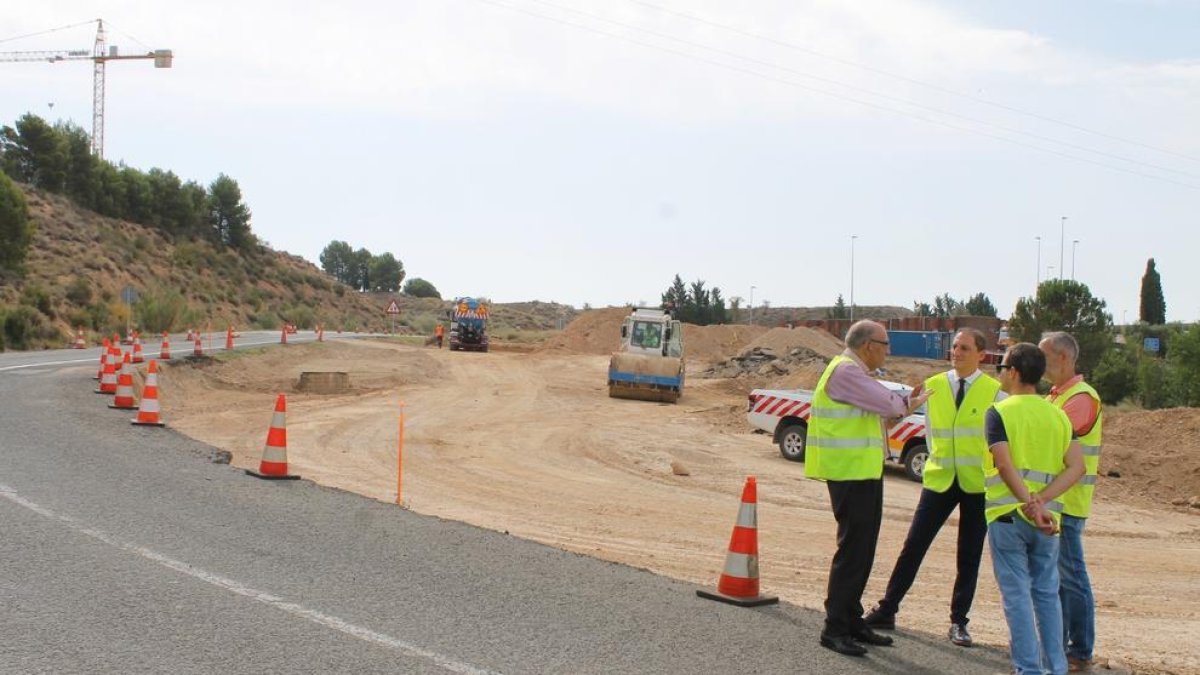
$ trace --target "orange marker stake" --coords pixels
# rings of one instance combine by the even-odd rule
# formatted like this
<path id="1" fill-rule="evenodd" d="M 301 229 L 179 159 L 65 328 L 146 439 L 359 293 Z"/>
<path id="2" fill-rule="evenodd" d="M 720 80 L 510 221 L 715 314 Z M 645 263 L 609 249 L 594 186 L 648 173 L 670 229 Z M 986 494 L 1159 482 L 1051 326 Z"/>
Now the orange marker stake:
<path id="1" fill-rule="evenodd" d="M 397 476 L 396 505 L 402 505 L 402 477 L 403 473 L 402 468 L 404 438 L 405 416 L 404 410 L 405 404 L 401 400 L 400 405 L 397 463 Z"/>

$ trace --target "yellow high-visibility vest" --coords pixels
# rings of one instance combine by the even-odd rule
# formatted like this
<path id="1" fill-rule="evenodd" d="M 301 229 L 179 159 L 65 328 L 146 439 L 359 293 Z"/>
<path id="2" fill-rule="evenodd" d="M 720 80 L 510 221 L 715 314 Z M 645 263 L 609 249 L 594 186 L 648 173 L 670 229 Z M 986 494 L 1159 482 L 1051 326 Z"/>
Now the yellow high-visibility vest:
<path id="1" fill-rule="evenodd" d="M 1030 492 L 1040 491 L 1050 484 L 1065 467 L 1065 457 L 1071 443 L 1072 431 L 1070 422 L 1065 413 L 1044 399 L 1033 395 L 1014 395 L 994 405 L 1003 421 L 1013 465 Z M 989 451 L 985 463 L 985 516 L 989 524 L 1004 514 L 1016 511 L 1023 519 L 1022 504 L 1001 478 Z M 1045 504 L 1056 522 L 1061 520 L 1062 496 Z"/>
<path id="2" fill-rule="evenodd" d="M 1089 433 L 1078 439 L 1084 455 L 1085 475 L 1062 496 L 1065 514 L 1080 518 L 1087 518 L 1090 513 L 1098 472 L 1099 460 L 1102 447 L 1102 404 L 1099 396 L 1093 387 L 1081 380 L 1050 402 L 1062 410 L 1069 399 L 1080 393 L 1086 394 L 1093 398 L 1097 407 L 1097 417 Z"/>
<path id="3" fill-rule="evenodd" d="M 805 473 L 808 478 L 839 481 L 877 479 L 882 477 L 883 451 L 883 436 L 880 416 L 857 407 L 833 400 L 826 394 L 826 386 L 832 372 L 842 364 L 855 362 L 845 355 L 837 355 L 829 364 L 818 382 L 813 398 L 805 452 Z"/>
<path id="4" fill-rule="evenodd" d="M 971 384 L 960 408 L 955 407 L 955 392 L 946 374 L 942 373 L 927 379 L 924 385 L 933 392 L 928 403 L 927 426 L 927 441 L 929 455 L 924 468 L 923 486 L 933 491 L 941 493 L 947 491 L 956 477 L 960 488 L 966 493 L 984 493 L 984 458 L 988 454 L 983 419 L 1000 389 L 1000 382 L 983 373 Z"/>

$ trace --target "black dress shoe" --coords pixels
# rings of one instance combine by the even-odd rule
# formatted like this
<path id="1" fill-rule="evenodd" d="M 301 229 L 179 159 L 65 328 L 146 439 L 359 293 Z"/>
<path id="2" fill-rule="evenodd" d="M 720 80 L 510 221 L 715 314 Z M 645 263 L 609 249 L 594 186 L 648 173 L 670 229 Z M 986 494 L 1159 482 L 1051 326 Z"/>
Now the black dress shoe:
<path id="1" fill-rule="evenodd" d="M 949 630 L 948 635 L 951 642 L 956 645 L 966 647 L 972 646 L 973 641 L 967 629 L 965 624 L 952 623 Z"/>
<path id="2" fill-rule="evenodd" d="M 864 623 L 869 627 L 877 629 L 890 630 L 895 630 L 895 614 L 885 614 L 877 605 L 864 618 Z"/>
<path id="3" fill-rule="evenodd" d="M 865 656 L 868 649 L 857 643 L 849 635 L 835 636 L 828 636 L 823 633 L 820 637 L 820 645 L 843 655 L 856 656 Z"/>
<path id="4" fill-rule="evenodd" d="M 894 642 L 892 637 L 883 635 L 876 632 L 868 626 L 863 626 L 860 630 L 851 630 L 851 636 L 853 640 L 859 642 L 877 646 L 891 646 Z"/>

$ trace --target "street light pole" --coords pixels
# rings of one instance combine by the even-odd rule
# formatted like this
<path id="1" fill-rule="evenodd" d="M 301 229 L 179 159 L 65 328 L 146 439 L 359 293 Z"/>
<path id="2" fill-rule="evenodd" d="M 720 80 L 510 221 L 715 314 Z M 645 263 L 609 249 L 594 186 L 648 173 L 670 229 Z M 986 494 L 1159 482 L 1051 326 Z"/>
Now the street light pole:
<path id="1" fill-rule="evenodd" d="M 1064 272 L 1065 227 L 1065 223 L 1067 216 L 1061 216 L 1060 235 L 1060 262 L 1059 264 L 1060 280 Z"/>
<path id="2" fill-rule="evenodd" d="M 1047 278 L 1049 281 L 1052 277 L 1055 266 L 1051 264 L 1047 266 Z"/>
<path id="3" fill-rule="evenodd" d="M 756 286 L 752 285 L 750 288 L 749 301 L 749 322 L 752 326 L 754 323 L 754 316 L 753 312 L 754 308 L 753 301 L 753 294 Z"/>
<path id="4" fill-rule="evenodd" d="M 1071 280 L 1074 281 L 1075 279 L 1075 269 L 1076 251 L 1076 247 L 1080 242 L 1080 240 L 1076 239 L 1073 240 L 1072 255 L 1072 273 Z"/>
<path id="5" fill-rule="evenodd" d="M 854 269 L 855 255 L 854 257 L 855 241 L 858 235 L 851 235 L 851 242 L 850 289 L 850 308 L 849 317 L 852 323 L 854 319 L 854 309 L 855 305 L 854 296 L 854 278 L 855 274 Z"/>
<path id="6" fill-rule="evenodd" d="M 1036 286 L 1040 287 L 1040 275 L 1041 265 L 1040 260 L 1041 244 L 1042 238 L 1039 236 L 1034 236 L 1037 241 L 1037 259 L 1036 270 L 1037 282 Z M 1035 289 L 1035 295 L 1036 293 L 1036 287 Z"/>

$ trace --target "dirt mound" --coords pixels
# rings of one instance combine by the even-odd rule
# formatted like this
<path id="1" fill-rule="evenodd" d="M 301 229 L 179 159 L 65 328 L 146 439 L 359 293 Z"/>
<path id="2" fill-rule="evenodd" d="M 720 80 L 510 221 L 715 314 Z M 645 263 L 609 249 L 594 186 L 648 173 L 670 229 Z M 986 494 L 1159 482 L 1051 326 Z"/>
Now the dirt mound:
<path id="1" fill-rule="evenodd" d="M 1106 416 L 1100 467 L 1100 483 L 1097 490 L 1098 499 L 1110 492 L 1117 496 L 1128 496 L 1162 505 L 1167 504 L 1188 508 L 1187 503 L 1200 495 L 1200 408 L 1176 408 L 1154 411 L 1116 412 Z M 1115 470 L 1120 476 L 1109 476 Z"/>
<path id="2" fill-rule="evenodd" d="M 748 345 L 743 351 L 743 355 L 755 349 L 767 349 L 778 355 L 786 355 L 799 347 L 814 352 L 827 360 L 841 353 L 844 349 L 842 342 L 823 330 L 802 327 L 792 328 L 780 327 L 769 330 Z"/>
<path id="3" fill-rule="evenodd" d="M 560 333 L 545 341 L 539 350 L 567 354 L 610 354 L 620 347 L 620 323 L 631 311 L 625 307 L 614 307 L 583 312 Z M 700 326 L 684 323 L 685 358 L 689 361 L 713 362 L 725 359 L 741 350 L 754 339 L 767 331 L 764 327 L 743 325 L 722 325 Z"/>
<path id="4" fill-rule="evenodd" d="M 624 307 L 611 307 L 583 312 L 575 319 L 559 334 L 545 341 L 539 351 L 545 351 L 570 354 L 610 354 L 620 347 L 620 324 L 630 310 Z"/>
<path id="5" fill-rule="evenodd" d="M 726 359 L 740 351 L 767 332 L 766 327 L 745 325 L 720 325 L 700 326 L 684 323 L 684 331 L 686 355 L 689 361 L 717 362 Z"/>

